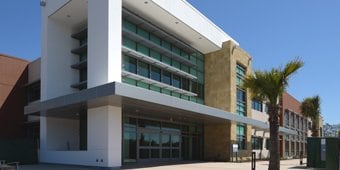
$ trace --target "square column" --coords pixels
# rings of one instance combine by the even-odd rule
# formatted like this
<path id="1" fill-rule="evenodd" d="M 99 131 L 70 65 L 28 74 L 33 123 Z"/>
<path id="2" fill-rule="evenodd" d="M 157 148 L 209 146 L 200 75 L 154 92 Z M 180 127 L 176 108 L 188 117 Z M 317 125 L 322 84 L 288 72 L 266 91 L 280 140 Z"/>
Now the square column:
<path id="1" fill-rule="evenodd" d="M 122 111 L 121 107 L 108 106 L 104 106 L 100 107 L 88 109 L 88 152 L 92 154 L 90 162 L 93 162 L 90 164 L 96 164 L 97 166 L 108 167 L 121 167 L 122 143 Z"/>
<path id="2" fill-rule="evenodd" d="M 88 0 L 88 88 L 89 88 L 115 81 L 117 82 L 121 82 L 121 70 L 122 66 L 121 61 L 121 54 L 122 32 L 122 0 Z"/>

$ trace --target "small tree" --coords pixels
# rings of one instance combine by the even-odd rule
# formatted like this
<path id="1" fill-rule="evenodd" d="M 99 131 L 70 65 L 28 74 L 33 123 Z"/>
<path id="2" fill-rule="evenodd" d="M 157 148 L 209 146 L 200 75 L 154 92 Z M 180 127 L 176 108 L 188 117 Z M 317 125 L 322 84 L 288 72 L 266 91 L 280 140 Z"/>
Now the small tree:
<path id="1" fill-rule="evenodd" d="M 269 101 L 268 105 L 268 109 L 270 129 L 270 147 L 271 145 L 270 151 L 269 170 L 280 170 L 279 141 L 279 98 L 286 89 L 288 85 L 288 80 L 297 70 L 303 66 L 303 62 L 297 59 L 292 61 L 288 62 L 283 69 L 279 68 L 274 68 L 269 71 L 255 71 L 254 75 L 248 75 L 245 79 L 244 83 L 244 87 L 249 89 L 254 97 Z"/>
<path id="2" fill-rule="evenodd" d="M 304 99 L 300 106 L 301 112 L 304 116 L 309 117 L 312 121 L 312 136 L 314 137 L 318 137 L 319 135 L 319 128 L 320 110 L 320 98 L 319 96 L 315 96 L 313 97 L 309 97 Z"/>

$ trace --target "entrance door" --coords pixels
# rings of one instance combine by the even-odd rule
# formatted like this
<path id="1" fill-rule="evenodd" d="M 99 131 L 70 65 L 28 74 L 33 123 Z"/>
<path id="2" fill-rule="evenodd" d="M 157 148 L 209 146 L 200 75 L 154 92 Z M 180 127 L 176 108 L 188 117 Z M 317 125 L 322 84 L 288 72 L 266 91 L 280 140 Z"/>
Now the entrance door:
<path id="1" fill-rule="evenodd" d="M 164 161 L 169 160 L 180 160 L 180 134 L 175 132 L 163 132 L 159 130 L 152 130 L 148 129 L 140 128 L 138 134 L 138 158 L 140 162 L 150 162 L 164 160 Z"/>

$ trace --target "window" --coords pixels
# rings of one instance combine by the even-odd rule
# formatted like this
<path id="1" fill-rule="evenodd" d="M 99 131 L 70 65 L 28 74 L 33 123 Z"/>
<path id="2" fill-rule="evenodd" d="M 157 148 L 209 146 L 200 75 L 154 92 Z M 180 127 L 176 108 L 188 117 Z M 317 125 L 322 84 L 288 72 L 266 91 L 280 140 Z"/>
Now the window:
<path id="1" fill-rule="evenodd" d="M 241 86 L 243 82 L 244 76 L 245 78 L 246 70 L 243 66 L 242 66 L 238 64 L 237 63 L 236 72 L 236 84 L 237 86 Z"/>
<path id="2" fill-rule="evenodd" d="M 263 142 L 263 138 L 254 136 L 253 135 L 251 139 L 252 145 L 252 149 L 257 150 L 263 149 L 262 148 Z"/>
<path id="3" fill-rule="evenodd" d="M 289 142 L 287 139 L 285 142 L 285 156 L 288 157 L 289 157 Z"/>
<path id="4" fill-rule="evenodd" d="M 40 81 L 36 82 L 32 84 L 30 84 L 27 88 L 27 102 L 31 102 L 36 101 L 40 99 Z"/>
<path id="5" fill-rule="evenodd" d="M 161 80 L 161 70 L 159 68 L 152 66 L 151 69 L 151 79 L 155 80 L 160 82 Z"/>
<path id="6" fill-rule="evenodd" d="M 238 88 L 237 91 L 237 110 L 236 110 L 238 115 L 246 116 L 246 92 Z"/>
<path id="7" fill-rule="evenodd" d="M 175 75 L 173 75 L 173 79 L 172 84 L 174 87 L 181 88 L 181 80 L 179 76 Z"/>
<path id="8" fill-rule="evenodd" d="M 295 118 L 294 113 L 291 113 L 291 123 L 290 121 L 291 127 L 293 127 L 295 126 Z"/>
<path id="9" fill-rule="evenodd" d="M 88 80 L 87 79 L 87 68 L 86 68 L 79 70 L 79 76 L 80 74 L 79 79 L 80 82 Z"/>
<path id="10" fill-rule="evenodd" d="M 266 145 L 265 147 L 268 151 L 270 148 L 270 140 L 268 139 L 266 139 Z"/>
<path id="11" fill-rule="evenodd" d="M 170 66 L 181 70 L 197 77 L 197 81 L 193 81 L 181 76 L 160 68 L 155 65 L 143 62 L 133 57 L 123 57 L 123 70 L 157 81 L 185 90 L 190 91 L 197 94 L 197 96 L 190 97 L 170 90 L 166 88 L 162 88 L 155 85 L 151 85 L 142 81 L 135 80 L 126 76 L 122 78 L 123 82 L 148 89 L 177 97 L 198 103 L 204 103 L 204 55 L 197 51 L 189 54 L 188 52 L 180 48 L 175 44 L 170 42 L 155 34 L 139 26 L 141 23 L 135 23 L 124 18 L 122 25 L 124 30 L 136 34 L 144 39 L 144 41 L 148 41 L 164 49 L 173 54 L 180 56 L 196 65 L 195 67 L 191 67 L 186 64 L 173 59 L 172 56 L 164 55 L 157 49 L 147 46 L 144 42 L 138 41 L 138 42 L 123 35 L 122 45 L 150 57 Z"/>
<path id="12" fill-rule="evenodd" d="M 237 127 L 237 142 L 239 149 L 246 149 L 246 145 L 245 147 L 246 141 L 246 136 L 245 138 L 246 131 L 246 127 L 244 125 L 238 124 Z"/>
<path id="13" fill-rule="evenodd" d="M 171 85 L 171 73 L 167 71 L 163 71 L 162 78 L 162 82 L 166 84 Z"/>
<path id="14" fill-rule="evenodd" d="M 197 89 L 198 87 L 198 93 L 197 91 L 198 98 L 199 98 L 203 99 L 204 97 L 204 85 L 200 83 L 196 84 L 198 85 Z"/>
<path id="15" fill-rule="evenodd" d="M 289 111 L 287 110 L 285 110 L 284 119 L 285 117 L 284 121 L 285 119 L 285 126 L 288 127 L 289 125 Z"/>
<path id="16" fill-rule="evenodd" d="M 182 89 L 185 90 L 189 91 L 189 80 L 185 78 L 182 78 Z"/>
<path id="17" fill-rule="evenodd" d="M 129 72 L 134 73 L 136 74 L 137 72 L 137 60 L 134 58 L 126 56 L 124 56 L 124 69 Z"/>
<path id="18" fill-rule="evenodd" d="M 262 112 L 263 110 L 262 102 L 258 100 L 254 99 L 252 101 L 252 109 Z"/>
<path id="19" fill-rule="evenodd" d="M 138 61 L 138 75 L 144 76 L 145 77 L 149 77 L 149 65 L 147 63 L 140 61 Z"/>
<path id="20" fill-rule="evenodd" d="M 244 67 L 238 64 L 237 63 L 236 72 L 236 76 L 237 82 L 236 80 L 237 90 L 237 97 L 236 110 L 237 114 L 244 116 L 246 116 L 246 91 L 240 87 L 243 82 L 244 77 L 246 72 Z"/>
<path id="21" fill-rule="evenodd" d="M 291 144 L 291 156 L 295 156 L 295 142 L 292 141 Z"/>

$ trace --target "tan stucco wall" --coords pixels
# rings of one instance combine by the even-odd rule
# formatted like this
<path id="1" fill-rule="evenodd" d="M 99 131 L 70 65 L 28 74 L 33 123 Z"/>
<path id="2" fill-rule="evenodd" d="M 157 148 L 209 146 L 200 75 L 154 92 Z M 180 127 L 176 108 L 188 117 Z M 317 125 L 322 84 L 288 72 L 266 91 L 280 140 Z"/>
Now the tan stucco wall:
<path id="1" fill-rule="evenodd" d="M 236 67 L 238 63 L 247 69 L 247 74 L 251 74 L 251 58 L 245 51 L 235 44 L 229 41 L 223 43 L 222 49 L 205 55 L 205 104 L 210 106 L 236 114 Z M 231 144 L 236 143 L 236 122 L 228 122 L 218 125 L 205 125 L 205 160 L 229 161 L 231 154 Z M 247 143 L 246 150 L 240 151 L 239 155 L 242 157 L 249 157 L 251 152 L 251 126 L 247 126 L 247 138 L 246 136 Z M 247 116 L 251 118 L 251 97 L 249 91 L 247 91 Z"/>

